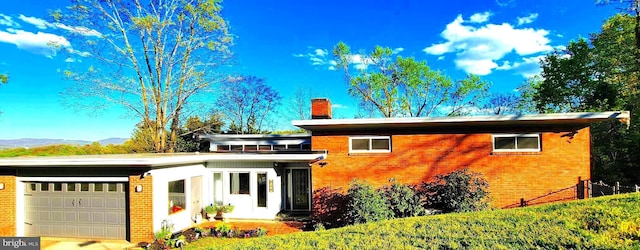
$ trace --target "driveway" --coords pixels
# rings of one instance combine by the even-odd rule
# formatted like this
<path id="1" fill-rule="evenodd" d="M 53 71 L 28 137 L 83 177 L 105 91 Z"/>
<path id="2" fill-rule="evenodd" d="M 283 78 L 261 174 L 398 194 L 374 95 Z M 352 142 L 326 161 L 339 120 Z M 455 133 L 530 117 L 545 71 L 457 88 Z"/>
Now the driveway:
<path id="1" fill-rule="evenodd" d="M 67 238 L 41 237 L 41 249 L 52 250 L 80 249 L 123 249 L 132 248 L 136 245 L 131 244 L 127 241 L 123 240 L 95 240 L 87 239 Z"/>

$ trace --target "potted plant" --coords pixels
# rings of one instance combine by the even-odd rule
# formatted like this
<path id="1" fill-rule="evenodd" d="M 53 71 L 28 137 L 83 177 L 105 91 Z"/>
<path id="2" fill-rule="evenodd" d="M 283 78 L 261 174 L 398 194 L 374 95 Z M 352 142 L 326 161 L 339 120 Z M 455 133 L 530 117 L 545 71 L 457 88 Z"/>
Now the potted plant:
<path id="1" fill-rule="evenodd" d="M 215 221 L 216 213 L 217 215 L 218 210 L 215 205 L 211 204 L 210 205 L 205 207 L 205 211 L 208 219 L 210 221 Z"/>
<path id="2" fill-rule="evenodd" d="M 234 205 L 231 205 L 230 203 L 226 205 L 218 205 L 217 208 L 218 212 L 221 213 L 221 216 L 224 221 L 228 221 L 227 220 L 234 209 Z"/>

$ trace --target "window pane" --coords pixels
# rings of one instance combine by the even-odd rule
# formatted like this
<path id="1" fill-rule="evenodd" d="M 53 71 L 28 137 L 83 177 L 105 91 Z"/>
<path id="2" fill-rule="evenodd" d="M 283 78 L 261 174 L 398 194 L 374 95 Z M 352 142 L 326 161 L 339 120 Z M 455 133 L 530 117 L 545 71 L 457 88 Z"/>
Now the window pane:
<path id="1" fill-rule="evenodd" d="M 284 150 L 286 149 L 286 145 L 273 145 L 273 150 L 275 151 Z"/>
<path id="2" fill-rule="evenodd" d="M 94 186 L 94 191 L 98 192 L 102 192 L 103 191 L 104 183 L 95 183 Z"/>
<path id="3" fill-rule="evenodd" d="M 81 183 L 80 191 L 89 191 L 89 183 Z"/>
<path id="4" fill-rule="evenodd" d="M 517 145 L 518 149 L 539 149 L 538 145 L 539 137 L 535 136 L 531 136 L 529 137 L 518 137 L 517 140 Z"/>
<path id="5" fill-rule="evenodd" d="M 311 144 L 302 144 L 302 150 L 305 151 L 310 151 L 311 149 Z"/>
<path id="6" fill-rule="evenodd" d="M 373 139 L 371 140 L 372 146 L 372 150 L 389 150 L 389 143 L 390 139 Z"/>
<path id="7" fill-rule="evenodd" d="M 249 194 L 249 173 L 230 173 L 230 190 L 231 194 Z"/>
<path id="8" fill-rule="evenodd" d="M 243 150 L 243 146 L 241 145 L 231 145 L 231 150 L 234 151 L 241 151 Z"/>
<path id="9" fill-rule="evenodd" d="M 54 191 L 62 191 L 62 183 L 54 183 Z"/>
<path id="10" fill-rule="evenodd" d="M 245 149 L 243 150 L 248 151 L 256 151 L 257 149 L 257 145 L 245 145 Z"/>
<path id="11" fill-rule="evenodd" d="M 515 138 L 513 137 L 495 137 L 494 140 L 494 146 L 496 150 L 503 150 L 516 149 L 515 146 Z"/>
<path id="12" fill-rule="evenodd" d="M 260 173 L 258 174 L 257 175 L 257 193 L 258 191 L 257 199 L 258 207 L 267 207 L 267 174 L 265 173 Z"/>
<path id="13" fill-rule="evenodd" d="M 36 184 L 35 183 L 31 183 L 30 186 L 30 191 L 36 191 Z"/>
<path id="14" fill-rule="evenodd" d="M 117 183 L 109 183 L 108 186 L 108 192 L 117 192 Z"/>
<path id="15" fill-rule="evenodd" d="M 41 191 L 49 191 L 49 183 L 48 183 L 44 182 L 46 183 L 41 183 Z"/>
<path id="16" fill-rule="evenodd" d="M 368 139 L 351 139 L 352 143 L 352 147 L 351 150 L 369 150 L 369 141 L 371 141 L 367 138 Z"/>
<path id="17" fill-rule="evenodd" d="M 270 151 L 271 149 L 271 145 L 259 145 L 259 150 L 262 151 Z"/>
<path id="18" fill-rule="evenodd" d="M 76 183 L 67 183 L 67 191 L 72 192 L 74 192 L 76 189 Z"/>
<path id="19" fill-rule="evenodd" d="M 179 180 L 173 181 L 168 183 L 168 188 L 169 210 L 169 214 L 172 214 L 181 211 L 185 209 L 185 195 L 184 191 L 185 187 L 185 180 Z"/>
<path id="20" fill-rule="evenodd" d="M 229 149 L 229 145 L 217 145 L 216 147 L 217 151 L 228 151 Z"/>
<path id="21" fill-rule="evenodd" d="M 300 145 L 298 144 L 288 144 L 287 147 L 289 151 L 299 151 L 300 149 Z"/>

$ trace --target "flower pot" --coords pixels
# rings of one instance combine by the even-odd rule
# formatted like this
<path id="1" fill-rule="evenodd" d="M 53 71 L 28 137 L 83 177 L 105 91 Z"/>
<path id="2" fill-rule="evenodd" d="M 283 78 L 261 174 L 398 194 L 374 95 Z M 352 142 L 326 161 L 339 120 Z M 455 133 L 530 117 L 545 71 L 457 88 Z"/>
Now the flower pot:
<path id="1" fill-rule="evenodd" d="M 223 213 L 225 212 L 221 213 L 222 218 L 224 222 L 227 222 L 228 218 L 230 217 L 231 213 Z"/>
<path id="2" fill-rule="evenodd" d="M 207 214 L 207 217 L 209 221 L 215 221 L 216 214 Z"/>

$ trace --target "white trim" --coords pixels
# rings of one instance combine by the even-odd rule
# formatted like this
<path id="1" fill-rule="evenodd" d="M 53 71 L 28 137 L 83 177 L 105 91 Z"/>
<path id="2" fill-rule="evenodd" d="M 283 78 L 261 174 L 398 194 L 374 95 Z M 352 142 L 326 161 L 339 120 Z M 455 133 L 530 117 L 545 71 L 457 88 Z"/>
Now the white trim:
<path id="1" fill-rule="evenodd" d="M 32 181 L 33 182 L 124 182 L 129 183 L 129 177 L 17 177 L 18 181 L 28 182 Z"/>
<path id="2" fill-rule="evenodd" d="M 406 127 L 417 126 L 424 127 L 451 124 L 466 124 L 470 125 L 483 124 L 506 124 L 533 123 L 537 125 L 544 124 L 567 123 L 567 124 L 582 123 L 586 124 L 602 120 L 617 119 L 624 119 L 629 120 L 630 116 L 630 111 L 611 111 L 607 112 L 581 112 L 567 113 L 545 114 L 519 115 L 489 116 L 471 116 L 449 117 L 425 118 L 379 118 L 357 119 L 327 119 L 293 120 L 291 125 L 311 130 L 316 129 L 328 129 L 370 127 Z"/>
<path id="3" fill-rule="evenodd" d="M 391 152 L 391 137 L 389 136 L 350 136 L 349 139 L 349 153 L 387 153 Z M 352 147 L 352 140 L 354 139 L 368 139 L 369 141 L 369 149 L 367 150 L 353 150 Z M 372 139 L 387 139 L 389 148 L 388 150 L 372 149 L 372 142 L 371 144 Z"/>
<path id="4" fill-rule="evenodd" d="M 524 134 L 492 134 L 492 151 L 495 152 L 540 152 L 541 150 L 541 134 L 539 133 L 528 133 Z M 519 137 L 537 137 L 538 140 L 537 149 L 519 149 L 517 148 L 518 142 L 517 139 Z M 515 147 L 517 147 L 515 149 L 496 149 L 495 144 L 495 138 L 514 138 Z"/>

